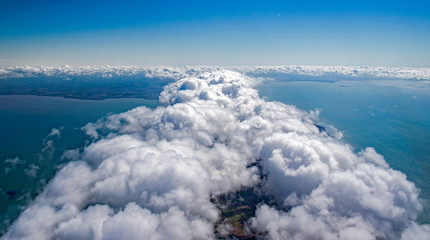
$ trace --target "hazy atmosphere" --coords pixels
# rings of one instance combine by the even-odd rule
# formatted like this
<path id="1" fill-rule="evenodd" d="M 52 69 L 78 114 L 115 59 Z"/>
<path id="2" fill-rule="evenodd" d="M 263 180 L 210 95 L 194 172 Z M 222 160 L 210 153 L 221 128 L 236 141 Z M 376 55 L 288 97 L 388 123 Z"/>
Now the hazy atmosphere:
<path id="1" fill-rule="evenodd" d="M 337 65 L 427 67 L 430 63 L 430 46 L 428 42 L 430 35 L 430 3 L 426 1 L 294 1 L 167 1 L 160 2 L 146 1 L 54 1 L 14 1 L 6 0 L 0 2 L 0 64 L 9 66 L 20 65 L 152 65 Z"/>

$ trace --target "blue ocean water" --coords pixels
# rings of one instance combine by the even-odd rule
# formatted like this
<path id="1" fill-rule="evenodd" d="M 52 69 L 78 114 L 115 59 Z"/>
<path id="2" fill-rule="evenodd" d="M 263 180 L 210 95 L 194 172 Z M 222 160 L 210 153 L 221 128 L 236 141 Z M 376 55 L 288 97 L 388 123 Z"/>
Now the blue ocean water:
<path id="1" fill-rule="evenodd" d="M 403 82 L 343 81 L 269 81 L 257 86 L 260 95 L 269 99 L 295 105 L 304 110 L 320 110 L 320 124 L 333 126 L 343 133 L 345 142 L 349 143 L 358 151 L 369 146 L 375 148 L 377 152 L 383 155 L 391 167 L 402 172 L 422 190 L 421 195 L 425 209 L 419 219 L 419 223 L 430 223 L 430 147 L 430 90 L 426 87 L 412 87 Z M 46 183 L 67 160 L 60 158 L 64 151 L 81 147 L 90 142 L 80 128 L 89 122 L 93 122 L 110 113 L 118 113 L 143 105 L 154 108 L 159 104 L 157 100 L 134 99 L 83 100 L 49 97 L 8 95 L 0 97 L 0 235 L 7 227 L 42 189 Z M 60 137 L 53 133 L 52 129 L 60 129 Z"/>
<path id="2" fill-rule="evenodd" d="M 23 95 L 0 95 L 0 231 L 0 235 L 11 222 L 18 216 L 20 212 L 43 188 L 47 181 L 53 177 L 58 168 L 68 160 L 60 158 L 66 150 L 82 147 L 90 141 L 81 129 L 86 123 L 95 121 L 109 114 L 124 112 L 135 107 L 143 105 L 154 108 L 158 105 L 158 101 L 132 98 L 122 99 L 92 100 L 82 100 L 57 97 L 47 97 Z M 60 135 L 56 135 L 51 129 L 56 129 L 60 131 Z"/>
<path id="3" fill-rule="evenodd" d="M 358 151 L 366 147 L 374 147 L 378 153 L 384 156 L 391 167 L 406 174 L 408 179 L 416 184 L 421 190 L 421 196 L 424 207 L 424 211 L 417 220 L 421 223 L 430 223 L 430 89 L 426 86 L 410 84 L 404 81 L 374 81 L 341 81 L 337 82 L 325 81 L 269 81 L 257 87 L 261 96 L 274 100 L 294 105 L 305 110 L 320 110 L 320 123 L 333 126 L 343 133 L 343 139 Z"/>

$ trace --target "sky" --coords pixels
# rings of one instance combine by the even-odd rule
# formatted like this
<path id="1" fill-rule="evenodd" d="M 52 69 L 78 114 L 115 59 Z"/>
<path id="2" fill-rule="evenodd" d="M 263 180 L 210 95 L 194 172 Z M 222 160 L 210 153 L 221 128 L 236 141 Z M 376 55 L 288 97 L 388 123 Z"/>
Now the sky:
<path id="1" fill-rule="evenodd" d="M 430 67 L 430 2 L 417 0 L 405 1 L 270 1 L 127 1 L 47 1 L 1 0 L 0 5 L 0 66 L 45 65 L 169 65 L 177 66 L 192 65 L 342 65 L 378 66 Z"/>

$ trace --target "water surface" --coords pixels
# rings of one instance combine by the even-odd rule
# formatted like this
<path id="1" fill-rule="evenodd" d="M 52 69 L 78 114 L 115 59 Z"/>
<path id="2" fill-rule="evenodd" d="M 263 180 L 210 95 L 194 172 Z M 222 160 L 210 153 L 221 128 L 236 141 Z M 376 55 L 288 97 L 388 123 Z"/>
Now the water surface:
<path id="1" fill-rule="evenodd" d="M 142 105 L 154 108 L 158 105 L 158 101 L 132 98 L 99 100 L 82 100 L 57 97 L 46 97 L 26 95 L 0 95 L 0 202 L 0 234 L 17 217 L 22 209 L 42 190 L 45 185 L 68 159 L 60 158 L 66 150 L 82 147 L 89 141 L 81 129 L 87 122 L 93 122 L 107 114 L 120 113 Z M 59 136 L 55 129 L 59 131 Z"/>
<path id="2" fill-rule="evenodd" d="M 378 153 L 382 154 L 391 167 L 406 174 L 408 179 L 412 181 L 420 188 L 425 210 L 418 220 L 422 223 L 430 223 L 430 106 L 430 89 L 425 85 L 400 81 L 383 82 L 385 81 L 340 81 L 336 82 L 310 81 L 291 81 L 287 82 L 269 81 L 257 87 L 261 96 L 274 100 L 294 105 L 305 110 L 320 110 L 320 120 L 323 124 L 332 125 L 343 133 L 344 141 L 351 144 L 357 152 L 366 147 L 374 147 Z"/>

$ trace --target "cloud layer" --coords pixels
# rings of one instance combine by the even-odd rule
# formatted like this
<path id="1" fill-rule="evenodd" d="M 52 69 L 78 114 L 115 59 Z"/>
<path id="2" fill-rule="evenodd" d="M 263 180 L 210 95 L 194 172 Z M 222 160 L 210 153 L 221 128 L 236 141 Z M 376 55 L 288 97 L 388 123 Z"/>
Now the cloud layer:
<path id="1" fill-rule="evenodd" d="M 159 99 L 167 106 L 152 110 L 142 106 L 86 125 L 84 130 L 96 140 L 71 162 L 61 169 L 43 192 L 21 215 L 2 239 L 139 239 L 143 237 L 150 239 L 202 239 L 215 238 L 214 225 L 220 218 L 220 212 L 209 198 L 248 187 L 256 187 L 277 200 L 275 205 L 260 204 L 256 214 L 249 222 L 257 236 L 279 239 L 373 239 L 378 238 L 395 239 L 430 235 L 429 226 L 418 226 L 414 221 L 421 210 L 417 189 L 402 173 L 389 168 L 383 157 L 369 147 L 356 155 L 350 146 L 322 131 L 314 123 L 318 114 L 301 111 L 293 106 L 262 100 L 253 87 L 256 80 L 235 72 L 224 70 L 194 74 L 166 86 Z"/>
<path id="2" fill-rule="evenodd" d="M 324 76 L 339 77 L 360 77 L 382 79 L 424 80 L 430 80 L 430 68 L 387 67 L 343 66 L 221 66 L 197 66 L 175 67 L 153 66 L 83 66 L 75 67 L 67 66 L 55 67 L 46 66 L 32 67 L 28 66 L 20 67 L 0 67 L 0 79 L 9 78 L 44 77 L 57 77 L 66 79 L 77 76 L 88 76 L 98 78 L 127 77 L 134 76 L 143 76 L 149 78 L 153 77 L 178 79 L 191 76 L 198 76 L 203 73 L 221 70 L 227 70 L 239 72 L 245 74 L 281 74 L 318 77 Z"/>

